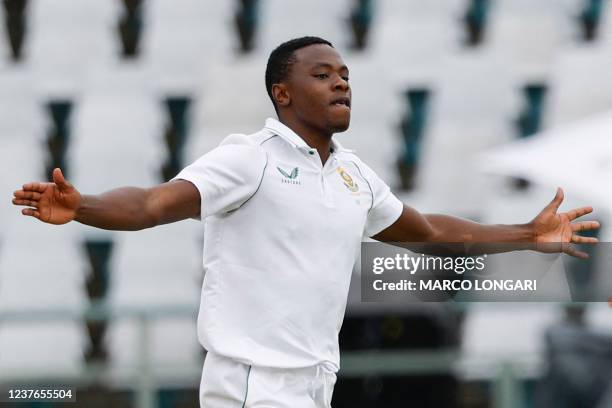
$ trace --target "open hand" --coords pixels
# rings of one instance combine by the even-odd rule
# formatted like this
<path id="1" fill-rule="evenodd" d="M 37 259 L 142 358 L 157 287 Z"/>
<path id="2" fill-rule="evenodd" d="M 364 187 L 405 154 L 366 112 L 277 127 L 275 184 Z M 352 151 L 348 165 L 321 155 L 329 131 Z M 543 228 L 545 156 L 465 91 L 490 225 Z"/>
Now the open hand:
<path id="1" fill-rule="evenodd" d="M 23 215 L 34 217 L 44 222 L 57 225 L 67 223 L 75 219 L 79 207 L 81 202 L 81 195 L 72 185 L 65 180 L 61 170 L 58 168 L 53 169 L 53 182 L 33 182 L 23 185 L 22 189 L 15 191 L 12 202 L 16 205 L 29 207 L 22 210 Z"/>
<path id="2" fill-rule="evenodd" d="M 530 223 L 533 229 L 535 236 L 536 248 L 543 252 L 563 252 L 579 258 L 588 258 L 588 254 L 575 248 L 571 243 L 580 244 L 593 244 L 598 242 L 597 238 L 580 236 L 578 232 L 598 229 L 601 225 L 596 221 L 573 221 L 578 218 L 590 213 L 593 211 L 592 207 L 585 207 L 577 208 L 567 212 L 561 213 L 557 212 L 564 198 L 564 194 L 562 189 L 558 187 L 556 195 L 549 205 L 546 206 Z"/>

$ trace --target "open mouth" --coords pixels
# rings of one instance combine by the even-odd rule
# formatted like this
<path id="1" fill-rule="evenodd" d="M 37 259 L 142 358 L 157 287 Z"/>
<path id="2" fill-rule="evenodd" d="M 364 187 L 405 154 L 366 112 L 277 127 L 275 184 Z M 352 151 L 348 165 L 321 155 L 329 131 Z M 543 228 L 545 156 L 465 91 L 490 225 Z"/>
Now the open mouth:
<path id="1" fill-rule="evenodd" d="M 350 104 L 350 99 L 346 97 L 342 97 L 340 98 L 334 99 L 331 104 L 331 105 L 336 106 L 341 106 L 346 107 L 350 109 L 351 103 Z"/>

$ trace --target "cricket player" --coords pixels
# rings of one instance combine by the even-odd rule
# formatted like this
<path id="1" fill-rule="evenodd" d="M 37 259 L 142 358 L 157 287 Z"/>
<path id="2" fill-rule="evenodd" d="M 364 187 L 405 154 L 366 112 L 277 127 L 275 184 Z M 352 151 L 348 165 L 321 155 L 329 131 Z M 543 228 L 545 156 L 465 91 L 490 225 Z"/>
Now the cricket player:
<path id="1" fill-rule="evenodd" d="M 33 182 L 14 192 L 13 204 L 26 207 L 21 213 L 51 224 L 63 224 L 73 221 L 108 230 L 138 230 L 191 218 L 200 218 L 205 224 L 203 265 L 205 271 L 198 322 L 198 338 L 207 351 L 200 388 L 200 404 L 204 408 L 248 407 L 319 408 L 330 407 L 339 361 L 338 336 L 344 314 L 352 269 L 364 235 L 383 242 L 424 242 L 565 243 L 559 248 L 578 257 L 585 255 L 571 247 L 570 243 L 594 243 L 597 239 L 579 236 L 576 232 L 599 228 L 597 221 L 573 221 L 593 210 L 589 206 L 564 213 L 556 213 L 564 198 L 560 188 L 553 200 L 532 221 L 519 225 L 485 225 L 450 216 L 420 213 L 399 201 L 387 185 L 352 151 L 342 146 L 332 135 L 349 129 L 352 99 L 348 68 L 330 42 L 316 37 L 303 37 L 280 44 L 269 56 L 265 77 L 266 87 L 279 119 L 267 119 L 263 128 L 252 135 L 230 134 L 221 144 L 181 171 L 173 180 L 151 188 L 123 187 L 98 195 L 82 195 L 64 177 L 60 169 L 54 169 L 51 183 Z"/>

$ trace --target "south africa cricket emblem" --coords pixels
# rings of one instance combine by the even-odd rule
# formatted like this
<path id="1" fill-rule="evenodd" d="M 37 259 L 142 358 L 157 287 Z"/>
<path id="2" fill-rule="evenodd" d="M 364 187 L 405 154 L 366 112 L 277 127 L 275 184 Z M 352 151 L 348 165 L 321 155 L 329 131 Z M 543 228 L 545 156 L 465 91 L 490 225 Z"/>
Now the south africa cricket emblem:
<path id="1" fill-rule="evenodd" d="M 354 182 L 352 178 L 342 167 L 337 167 L 337 171 L 343 180 L 345 186 L 352 192 L 357 192 L 359 189 L 358 184 Z"/>

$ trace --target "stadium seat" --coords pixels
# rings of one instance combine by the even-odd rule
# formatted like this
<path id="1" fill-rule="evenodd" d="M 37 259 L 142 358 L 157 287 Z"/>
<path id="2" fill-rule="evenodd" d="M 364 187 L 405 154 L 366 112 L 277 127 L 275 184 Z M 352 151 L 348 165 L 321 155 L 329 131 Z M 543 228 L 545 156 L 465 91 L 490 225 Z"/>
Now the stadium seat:
<path id="1" fill-rule="evenodd" d="M 69 0 L 59 0 L 51 2 L 43 0 L 33 0 L 29 6 L 29 26 L 24 56 L 40 78 L 43 89 L 50 93 L 77 93 L 86 81 L 91 69 L 119 58 L 120 42 L 115 29 L 119 18 L 120 2 L 102 2 L 95 0 L 85 0 L 77 2 Z"/>
<path id="2" fill-rule="evenodd" d="M 487 20 L 490 4 L 489 0 L 471 0 L 465 14 L 464 19 L 467 33 L 466 40 L 467 44 L 474 46 L 479 44 L 482 40 L 486 32 Z"/>
<path id="3" fill-rule="evenodd" d="M 3 235 L 12 237 L 3 243 L 4 251 L 0 263 L 3 282 L 0 303 L 7 308 L 43 309 L 47 306 L 52 307 L 82 307 L 87 298 L 84 289 L 84 277 L 87 269 L 84 254 L 78 240 L 80 236 L 77 224 L 70 224 L 61 229 L 42 225 L 39 220 L 13 215 L 4 226 Z"/>
<path id="4" fill-rule="evenodd" d="M 609 109 L 612 104 L 612 86 L 607 79 L 609 73 L 612 68 L 612 53 L 609 47 L 602 43 L 589 46 L 583 46 L 569 47 L 559 55 L 550 79 L 550 93 L 548 113 L 550 127 L 562 125 Z"/>
<path id="5" fill-rule="evenodd" d="M 579 21 L 582 23 L 583 37 L 585 41 L 591 41 L 595 39 L 598 33 L 599 24 L 601 20 L 602 11 L 604 4 L 602 0 L 586 0 L 582 10 L 579 16 Z"/>
<path id="6" fill-rule="evenodd" d="M 518 100 L 519 94 L 512 74 L 506 72 L 496 59 L 486 52 L 473 55 L 465 54 L 450 56 L 442 62 L 446 68 L 444 74 L 440 75 L 432 90 L 432 97 L 428 127 L 422 143 L 421 162 L 417 176 L 417 188 L 427 199 L 426 208 L 430 211 L 442 211 L 472 217 L 479 217 L 483 209 L 481 197 L 484 180 L 474 161 L 477 154 L 487 148 L 511 140 L 513 133 L 511 120 L 518 110 Z M 454 197 L 453 201 L 447 198 Z"/>
<path id="7" fill-rule="evenodd" d="M 235 2 L 219 2 L 212 0 L 199 1 L 195 0 L 179 0 L 170 2 L 163 0 L 148 0 L 145 5 L 144 12 L 145 27 L 143 32 L 141 58 L 155 73 L 156 82 L 168 91 L 197 93 L 199 84 L 198 80 L 206 75 L 207 66 L 236 53 L 231 22 Z"/>
<path id="8" fill-rule="evenodd" d="M 46 108 L 50 117 L 46 140 L 48 158 L 47 156 L 45 174 L 52 174 L 53 169 L 57 167 L 62 168 L 65 177 L 69 177 L 69 171 L 66 165 L 65 155 L 70 143 L 71 137 L 71 125 L 70 116 L 73 105 L 72 101 L 68 100 L 53 100 L 48 102 Z"/>
<path id="9" fill-rule="evenodd" d="M 169 97 L 165 101 L 165 105 L 167 112 L 167 116 L 164 137 L 167 150 L 167 157 L 161 170 L 162 175 L 164 180 L 169 180 L 175 176 L 186 164 L 184 160 L 184 148 L 188 138 L 191 122 L 190 111 L 191 99 L 185 96 Z"/>
<path id="10" fill-rule="evenodd" d="M 200 224 L 191 220 L 139 232 L 125 233 L 117 236 L 116 248 L 110 266 L 112 275 L 108 298 L 111 307 L 119 309 L 172 307 L 176 305 L 196 309 L 202 281 Z M 195 332 L 195 314 L 181 317 L 163 318 L 152 321 L 150 345 L 154 364 L 192 364 L 201 353 Z M 118 319 L 110 322 L 106 337 L 112 370 L 120 370 L 136 363 L 138 356 L 138 321 L 131 319 Z"/>
<path id="11" fill-rule="evenodd" d="M 441 61 L 444 56 L 461 48 L 461 42 L 462 34 L 459 22 L 463 9 L 460 2 L 453 0 L 438 0 L 425 3 L 413 0 L 406 1 L 398 0 L 391 0 L 377 3 L 376 20 L 372 30 L 370 44 L 372 61 L 383 63 L 384 73 L 405 81 L 419 81 L 432 83 L 435 79 L 437 74 L 442 68 Z M 377 24 L 376 21 L 384 21 L 384 24 Z"/>
<path id="12" fill-rule="evenodd" d="M 83 310 L 87 303 L 84 287 L 85 264 L 82 251 L 78 243 L 78 231 L 70 225 L 60 229 L 44 226 L 34 219 L 11 217 L 9 223 L 5 224 L 5 233 L 12 239 L 3 241 L 0 262 L 0 308 L 1 312 L 22 311 L 52 312 L 56 310 L 77 313 Z M 83 327 L 79 321 L 64 318 L 63 320 L 46 320 L 35 322 L 8 322 L 0 328 L 0 371 L 37 369 L 41 371 L 66 370 L 74 375 L 82 368 L 83 354 L 87 341 Z"/>
<path id="13" fill-rule="evenodd" d="M 525 105 L 518 119 L 517 124 L 519 137 L 527 137 L 531 136 L 539 131 L 541 127 L 542 118 L 545 108 L 545 104 L 547 88 L 545 84 L 534 83 L 532 84 L 525 85 L 523 89 L 525 100 Z"/>
<path id="14" fill-rule="evenodd" d="M 598 30 L 599 34 L 598 35 L 597 42 L 608 44 L 612 41 L 612 7 L 610 7 L 608 3 L 603 8 L 602 12 L 601 19 Z"/>
<path id="15" fill-rule="evenodd" d="M 114 69 L 103 68 L 99 70 L 88 85 L 88 91 L 73 114 L 74 139 L 67 154 L 74 176 L 71 181 L 85 193 L 99 193 L 121 186 L 130 186 L 149 187 L 162 181 L 160 170 L 164 156 L 163 127 L 164 123 L 163 100 L 156 95 L 151 87 L 149 73 L 139 65 L 127 65 Z"/>
<path id="16" fill-rule="evenodd" d="M 556 305 L 543 303 L 512 305 L 505 304 L 474 303 L 465 317 L 462 350 L 467 356 L 482 357 L 530 358 L 542 351 L 544 346 L 544 333 L 549 326 L 556 322 L 560 315 Z M 518 326 L 522 330 L 516 330 Z"/>
<path id="17" fill-rule="evenodd" d="M 430 93 L 428 89 L 417 89 L 408 89 L 405 94 L 407 105 L 407 111 L 401 120 L 400 128 L 402 137 L 404 142 L 404 153 L 398 157 L 398 164 L 401 176 L 403 190 L 411 190 L 414 185 L 414 176 L 416 172 L 420 161 L 421 143 L 424 131 L 426 127 L 428 112 L 428 105 Z"/>
<path id="18" fill-rule="evenodd" d="M 259 25 L 260 25 L 259 0 L 239 0 L 239 6 L 234 15 L 234 23 L 240 42 L 240 48 L 243 53 L 251 52 L 255 45 L 255 35 Z"/>
<path id="19" fill-rule="evenodd" d="M 500 0 L 494 2 L 491 11 L 491 20 L 488 26 L 486 47 L 494 53 L 495 57 L 517 74 L 523 76 L 523 81 L 544 80 L 554 65 L 555 59 L 565 42 L 571 43 L 570 34 L 572 30 L 571 18 L 565 8 L 559 6 L 559 2 L 552 0 L 539 1 L 535 3 L 523 0 Z"/>
<path id="20" fill-rule="evenodd" d="M 144 306 L 148 304 L 170 304 L 183 301 L 190 302 L 197 300 L 201 281 L 201 257 L 200 224 L 192 220 L 188 220 L 179 223 L 160 226 L 147 230 L 118 234 L 112 259 L 109 267 L 111 271 L 111 285 L 109 291 L 110 300 L 116 305 L 125 306 Z"/>
<path id="21" fill-rule="evenodd" d="M 125 58 L 137 58 L 140 51 L 140 41 L 142 34 L 144 22 L 143 21 L 143 0 L 123 0 L 123 11 L 118 26 L 118 32 L 122 47 L 122 56 Z"/>
<path id="22" fill-rule="evenodd" d="M 3 42 L 6 48 L 0 45 L 0 50 L 7 50 L 7 54 L 2 56 L 7 58 L 10 53 L 10 58 L 14 61 L 19 61 L 22 56 L 23 45 L 27 34 L 28 19 L 27 16 L 27 0 L 5 0 L 3 4 L 2 10 L 0 10 L 0 17 L 5 26 Z"/>
<path id="23" fill-rule="evenodd" d="M 0 330 L 0 382 L 4 377 L 26 373 L 31 377 L 43 375 L 49 371 L 57 375 L 76 376 L 83 371 L 83 351 L 87 342 L 81 326 L 78 322 L 41 321 L 33 323 L 29 322 L 17 322 L 5 323 Z"/>
<path id="24" fill-rule="evenodd" d="M 94 300 L 103 299 L 106 295 L 111 277 L 109 267 L 110 260 L 112 257 L 113 241 L 109 240 L 93 239 L 88 239 L 84 244 L 88 256 L 90 267 L 87 282 L 87 292 L 90 299 Z"/>
<path id="25" fill-rule="evenodd" d="M 109 265 L 112 255 L 113 241 L 109 239 L 94 238 L 88 238 L 84 243 L 84 248 L 86 251 L 89 262 L 89 268 L 85 284 L 88 297 L 91 305 L 99 305 L 105 302 L 111 276 Z M 108 325 L 108 321 L 91 319 L 87 321 L 85 325 L 89 336 L 89 346 L 85 354 L 86 361 L 106 362 L 108 355 L 104 340 Z"/>
<path id="26" fill-rule="evenodd" d="M 363 49 L 366 47 L 369 33 L 374 13 L 374 6 L 372 0 L 356 0 L 350 15 L 350 21 L 353 34 L 353 48 L 358 49 Z"/>
<path id="27" fill-rule="evenodd" d="M 195 127 L 204 126 L 215 128 L 222 124 L 232 123 L 234 130 L 230 133 L 239 133 L 243 131 L 250 133 L 260 130 L 266 117 L 274 115 L 274 110 L 268 98 L 264 82 L 265 70 L 265 62 L 255 57 L 248 57 L 237 61 L 221 60 L 209 64 L 200 83 L 201 91 L 201 101 L 194 114 Z M 231 83 L 219 78 L 232 78 Z M 240 103 L 236 103 L 237 98 L 240 98 Z"/>
<path id="28" fill-rule="evenodd" d="M 9 69 L 0 76 L 0 87 L 3 91 L 0 95 L 0 159 L 6 171 L 0 172 L 0 189 L 8 198 L 0 201 L 0 223 L 3 227 L 0 233 L 0 241 L 5 241 L 8 222 L 20 218 L 20 210 L 11 204 L 12 192 L 20 188 L 24 183 L 35 180 L 46 179 L 44 172 L 45 162 L 47 158 L 46 147 L 44 143 L 46 128 L 46 117 L 43 104 L 38 102 L 35 87 L 27 71 L 19 69 Z"/>
<path id="29" fill-rule="evenodd" d="M 48 118 L 45 111 L 44 102 L 41 98 L 38 80 L 32 77 L 32 71 L 20 65 L 14 65 L 9 68 L 2 70 L 0 77 L 0 87 L 2 91 L 0 95 L 0 143 L 22 142 L 26 143 L 41 142 L 40 147 L 42 152 Z"/>
<path id="30" fill-rule="evenodd" d="M 343 0 L 332 2 L 328 2 L 324 0 L 314 0 L 307 2 L 287 2 L 283 0 L 269 0 L 261 3 L 261 24 L 257 37 L 258 46 L 256 51 L 265 60 L 271 51 L 282 42 L 305 35 L 313 35 L 329 39 L 339 50 L 346 49 L 350 44 L 350 31 L 347 21 L 349 14 L 351 0 Z M 291 24 L 276 24 L 277 21 L 291 21 Z M 326 10 L 322 14 L 320 10 Z"/>

